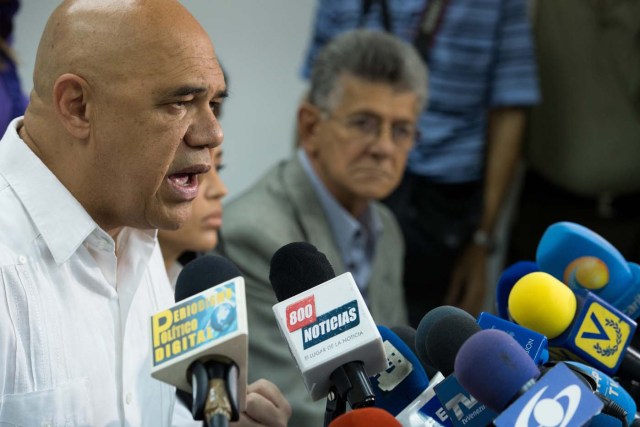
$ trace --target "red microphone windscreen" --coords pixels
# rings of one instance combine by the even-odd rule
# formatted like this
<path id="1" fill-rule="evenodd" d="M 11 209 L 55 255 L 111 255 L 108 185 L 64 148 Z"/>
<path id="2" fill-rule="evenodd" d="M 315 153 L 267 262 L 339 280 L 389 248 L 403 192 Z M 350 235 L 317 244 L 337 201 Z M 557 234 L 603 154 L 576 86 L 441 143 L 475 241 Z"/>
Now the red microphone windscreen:
<path id="1" fill-rule="evenodd" d="M 328 427 L 369 427 L 373 426 L 380 427 L 402 427 L 402 425 L 388 412 L 379 408 L 371 407 L 356 409 L 339 416 L 330 423 Z"/>

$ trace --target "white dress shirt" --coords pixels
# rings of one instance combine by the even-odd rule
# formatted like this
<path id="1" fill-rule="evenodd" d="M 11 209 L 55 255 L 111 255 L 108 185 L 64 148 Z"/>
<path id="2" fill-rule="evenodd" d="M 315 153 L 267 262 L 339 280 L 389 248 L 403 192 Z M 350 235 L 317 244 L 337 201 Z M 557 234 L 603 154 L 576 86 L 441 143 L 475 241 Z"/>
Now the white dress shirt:
<path id="1" fill-rule="evenodd" d="M 198 421 L 194 420 L 191 412 L 191 408 L 188 408 L 180 399 L 176 398 L 172 422 L 172 427 L 203 427 L 207 425 L 202 421 Z M 173 290 L 175 291 L 176 282 L 183 267 L 180 263 L 176 261 L 171 265 L 167 271 L 168 277 Z"/>
<path id="2" fill-rule="evenodd" d="M 142 231 L 125 227 L 115 241 L 95 223 L 80 204 L 18 136 L 17 130 L 22 118 L 13 121 L 0 143 L 0 426 L 142 426 L 157 427 L 170 425 L 174 402 L 174 388 L 150 377 L 151 358 L 150 315 L 173 304 L 173 292 L 168 281 L 154 231 Z"/>

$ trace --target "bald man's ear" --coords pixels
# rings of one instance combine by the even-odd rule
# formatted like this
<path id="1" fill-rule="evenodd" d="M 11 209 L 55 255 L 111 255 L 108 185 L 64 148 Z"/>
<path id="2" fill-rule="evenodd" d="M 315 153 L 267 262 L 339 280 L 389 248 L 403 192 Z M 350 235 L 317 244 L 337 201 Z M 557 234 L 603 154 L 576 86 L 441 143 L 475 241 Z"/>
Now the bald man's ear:
<path id="1" fill-rule="evenodd" d="M 59 120 L 68 132 L 77 139 L 87 139 L 90 134 L 90 123 L 88 114 L 89 86 L 87 82 L 79 76 L 72 74 L 63 74 L 55 81 L 53 89 L 53 105 Z"/>
<path id="2" fill-rule="evenodd" d="M 321 117 L 322 113 L 319 108 L 307 102 L 303 102 L 298 109 L 298 114 L 297 118 L 298 122 L 298 133 L 300 144 L 310 156 L 315 153 L 318 142 L 317 134 L 318 128 L 321 122 Z"/>

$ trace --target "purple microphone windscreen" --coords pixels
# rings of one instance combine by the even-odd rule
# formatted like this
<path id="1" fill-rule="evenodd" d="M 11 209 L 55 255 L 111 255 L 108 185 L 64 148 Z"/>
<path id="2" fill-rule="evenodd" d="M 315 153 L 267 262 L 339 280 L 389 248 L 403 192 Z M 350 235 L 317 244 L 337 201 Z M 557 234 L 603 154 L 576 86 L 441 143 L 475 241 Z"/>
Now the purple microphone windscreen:
<path id="1" fill-rule="evenodd" d="M 456 307 L 450 306 L 439 306 L 426 313 L 421 320 L 417 328 L 415 341 L 416 353 L 424 365 L 435 366 L 429 358 L 426 346 L 426 339 L 435 323 L 442 318 L 457 314 L 471 316 L 466 312 Z"/>
<path id="2" fill-rule="evenodd" d="M 409 348 L 415 355 L 419 355 L 416 348 L 416 338 L 417 332 L 413 327 L 406 325 L 399 325 L 390 328 Z M 430 365 L 425 363 L 420 357 L 419 360 L 426 373 L 429 378 L 433 378 L 438 372 L 435 368 Z"/>
<path id="3" fill-rule="evenodd" d="M 492 410 L 499 413 L 507 407 L 512 400 L 516 397 L 527 382 L 540 376 L 540 371 L 531 358 L 517 341 L 504 331 L 493 329 L 487 329 L 479 332 L 468 339 L 461 347 L 455 359 L 455 371 L 458 382 L 472 395 L 479 401 Z"/>
<path id="4" fill-rule="evenodd" d="M 425 340 L 425 346 L 428 357 L 434 367 L 440 371 L 444 376 L 448 376 L 454 372 L 455 358 L 461 346 L 472 336 L 481 330 L 481 328 L 470 314 L 461 310 L 463 313 L 454 313 L 439 319 L 434 323 Z"/>
<path id="5" fill-rule="evenodd" d="M 305 242 L 294 242 L 285 245 L 278 249 L 271 258 L 269 279 L 279 302 L 287 299 L 336 277 L 335 273 L 324 253 L 320 252 L 315 246 Z"/>
<path id="6" fill-rule="evenodd" d="M 242 275 L 239 269 L 229 259 L 216 255 L 205 255 L 188 262 L 180 272 L 176 282 L 175 295 L 176 303 L 181 301 L 217 285 Z"/>
<path id="7" fill-rule="evenodd" d="M 499 317 L 506 320 L 510 320 L 508 309 L 508 298 L 511 291 L 517 281 L 524 276 L 530 273 L 540 271 L 538 265 L 532 261 L 518 261 L 504 270 L 500 277 L 496 287 L 496 307 Z"/>

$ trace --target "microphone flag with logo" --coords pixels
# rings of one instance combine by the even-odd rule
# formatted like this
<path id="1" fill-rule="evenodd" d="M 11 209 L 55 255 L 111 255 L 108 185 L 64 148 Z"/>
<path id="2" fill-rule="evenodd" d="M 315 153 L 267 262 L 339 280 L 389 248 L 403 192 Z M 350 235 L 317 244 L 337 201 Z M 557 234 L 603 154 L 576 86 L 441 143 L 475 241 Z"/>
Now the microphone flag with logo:
<path id="1" fill-rule="evenodd" d="M 248 333 L 244 280 L 236 266 L 221 256 L 208 255 L 197 258 L 185 265 L 177 279 L 176 298 L 184 298 L 173 306 L 151 316 L 152 360 L 151 376 L 192 394 L 193 400 L 192 415 L 198 420 L 212 416 L 223 416 L 229 421 L 238 420 L 240 412 L 244 411 L 246 404 Z"/>
<path id="2" fill-rule="evenodd" d="M 371 381 L 376 398 L 376 406 L 390 412 L 404 427 L 441 426 L 452 426 L 445 410 L 435 395 L 434 387 L 429 387 L 429 379 L 418 357 L 400 337 L 390 329 L 383 326 L 378 326 L 383 342 L 389 365 L 387 369 L 372 377 Z"/>
<path id="3" fill-rule="evenodd" d="M 388 364 L 381 337 L 361 294 L 349 272 L 336 277 L 325 255 L 312 245 L 304 242 L 294 242 L 281 247 L 273 256 L 271 261 L 270 280 L 279 302 L 273 306 L 273 311 L 281 333 L 286 341 L 312 399 L 318 400 L 327 396 L 327 410 L 325 414 L 325 425 L 345 410 L 346 402 L 354 409 L 375 404 L 375 396 L 368 378 L 387 368 Z"/>
<path id="4" fill-rule="evenodd" d="M 505 331 L 514 338 L 530 356 L 536 365 L 541 365 L 549 361 L 548 341 L 546 336 L 517 324 L 485 312 L 481 312 L 477 320 L 478 325 L 483 329 L 495 329 Z"/>
<path id="5" fill-rule="evenodd" d="M 536 260 L 541 271 L 547 272 L 563 282 L 572 289 L 579 289 L 591 291 L 634 320 L 640 317 L 640 265 L 634 262 L 627 262 L 620 252 L 602 236 L 583 226 L 572 222 L 559 222 L 549 226 L 541 238 L 537 248 Z"/>
<path id="6" fill-rule="evenodd" d="M 437 397 L 446 411 L 450 422 L 457 427 L 484 427 L 497 415 L 483 404 L 477 401 L 474 396 L 459 383 L 454 373 L 454 361 L 460 347 L 467 339 L 481 329 L 474 318 L 464 310 L 451 306 L 440 306 L 429 311 L 423 318 L 418 327 L 416 335 L 416 346 L 420 358 L 440 371 L 446 378 L 433 386 Z"/>
<path id="7" fill-rule="evenodd" d="M 551 426 L 578 427 L 586 424 L 601 411 L 603 404 L 593 393 L 584 382 L 561 362 L 540 377 L 540 371 L 533 361 L 520 345 L 508 333 L 495 329 L 481 331 L 469 338 L 461 347 L 455 361 L 455 370 L 460 383 L 480 401 L 499 414 L 493 422 L 496 427 L 518 427 Z"/>
<path id="8" fill-rule="evenodd" d="M 572 292 L 568 287 L 549 274 L 542 272 L 534 272 L 525 276 L 515 284 L 509 297 L 509 312 L 514 321 L 523 326 L 545 335 L 549 340 L 550 351 L 555 359 L 584 361 L 610 375 L 618 373 L 640 380 L 640 359 L 635 350 L 629 347 L 637 323 L 594 294 L 583 290 L 577 289 Z"/>

